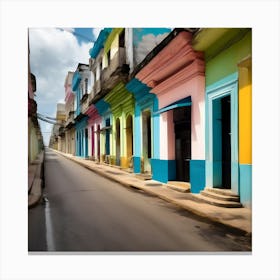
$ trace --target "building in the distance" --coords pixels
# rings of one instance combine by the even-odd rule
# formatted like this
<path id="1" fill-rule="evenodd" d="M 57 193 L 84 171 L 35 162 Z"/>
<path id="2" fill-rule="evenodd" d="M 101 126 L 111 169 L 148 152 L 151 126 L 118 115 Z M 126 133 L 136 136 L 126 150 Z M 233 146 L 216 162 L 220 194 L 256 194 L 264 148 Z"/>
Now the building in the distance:
<path id="1" fill-rule="evenodd" d="M 65 108 L 65 104 L 61 103 L 58 103 L 57 105 L 56 120 L 59 127 L 58 132 L 58 150 L 62 152 L 66 152 L 66 148 L 65 133 L 65 125 L 66 117 Z"/>
<path id="2" fill-rule="evenodd" d="M 65 152 L 69 154 L 75 155 L 75 129 L 74 112 L 75 114 L 74 107 L 74 103 L 75 95 L 72 91 L 72 83 L 73 75 L 74 73 L 69 71 L 67 75 L 66 76 L 64 85 L 65 89 L 65 118 L 66 116 L 65 125 Z"/>
<path id="3" fill-rule="evenodd" d="M 75 113 L 74 113 L 76 141 L 76 145 L 75 152 L 77 156 L 84 157 L 88 157 L 88 131 L 87 124 L 88 117 L 86 113 L 89 103 L 89 90 L 91 86 L 91 76 L 88 64 L 79 63 L 75 72 L 74 73 L 72 83 L 72 91 L 75 93 L 74 106 Z"/>

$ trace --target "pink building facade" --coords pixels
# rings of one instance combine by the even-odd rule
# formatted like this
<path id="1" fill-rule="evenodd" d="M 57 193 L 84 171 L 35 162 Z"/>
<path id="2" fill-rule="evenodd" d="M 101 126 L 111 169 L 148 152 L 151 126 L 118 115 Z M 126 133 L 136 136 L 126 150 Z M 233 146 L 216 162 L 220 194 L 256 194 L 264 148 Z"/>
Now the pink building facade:
<path id="1" fill-rule="evenodd" d="M 87 119 L 88 125 L 87 127 L 88 131 L 88 156 L 89 158 L 99 162 L 100 160 L 100 129 L 102 121 L 101 117 L 98 113 L 97 108 L 93 105 L 90 105 L 85 113 L 88 117 L 88 121 Z"/>
<path id="2" fill-rule="evenodd" d="M 181 181 L 190 182 L 192 192 L 198 192 L 205 187 L 205 66 L 202 52 L 194 51 L 191 44 L 192 38 L 192 33 L 184 30 L 171 34 L 173 38 L 169 38 L 165 46 L 137 73 L 136 78 L 151 88 L 150 92 L 156 95 L 158 99 L 159 109 L 154 115 L 159 115 L 160 123 L 160 159 L 156 168 L 162 171 L 163 177 L 160 181 Z"/>

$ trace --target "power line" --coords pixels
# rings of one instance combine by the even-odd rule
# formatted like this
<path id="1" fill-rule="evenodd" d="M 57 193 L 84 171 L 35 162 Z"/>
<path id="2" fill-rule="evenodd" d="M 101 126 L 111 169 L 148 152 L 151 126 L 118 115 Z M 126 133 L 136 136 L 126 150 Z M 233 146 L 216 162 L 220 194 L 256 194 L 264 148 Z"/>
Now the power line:
<path id="1" fill-rule="evenodd" d="M 57 118 L 51 117 L 49 117 L 37 112 L 37 115 L 43 118 L 50 119 L 51 120 L 55 120 L 56 122 Z"/>
<path id="2" fill-rule="evenodd" d="M 39 115 L 37 115 L 37 118 L 45 122 L 47 122 L 51 124 L 57 124 L 57 123 L 44 118 Z"/>

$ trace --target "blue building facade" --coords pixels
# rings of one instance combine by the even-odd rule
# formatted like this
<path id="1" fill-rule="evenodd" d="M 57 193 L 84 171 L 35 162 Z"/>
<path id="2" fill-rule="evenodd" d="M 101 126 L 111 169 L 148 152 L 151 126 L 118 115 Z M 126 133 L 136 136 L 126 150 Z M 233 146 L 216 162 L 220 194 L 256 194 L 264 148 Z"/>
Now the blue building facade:
<path id="1" fill-rule="evenodd" d="M 87 124 L 88 116 L 84 114 L 82 108 L 81 104 L 83 97 L 87 94 L 87 90 L 83 87 L 82 82 L 83 82 L 85 78 L 84 71 L 88 70 L 88 65 L 84 64 L 79 64 L 73 76 L 72 86 L 72 90 L 75 94 L 75 103 L 74 107 L 75 111 L 75 119 L 76 141 L 76 156 L 84 157 L 88 157 L 88 135 Z"/>
<path id="2" fill-rule="evenodd" d="M 143 173 L 151 171 L 152 177 L 155 180 L 163 181 L 161 178 L 163 174 L 162 170 L 157 168 L 160 153 L 159 148 L 159 144 L 160 140 L 159 137 L 160 133 L 159 116 L 154 112 L 158 111 L 158 102 L 157 98 L 155 94 L 150 93 L 150 88 L 146 85 L 139 81 L 138 79 L 134 78 L 126 86 L 127 90 L 133 93 L 135 100 L 135 111 L 134 128 L 133 132 L 134 136 L 134 149 L 133 164 L 135 173 Z M 150 127 L 146 124 L 150 121 Z M 145 145 L 148 145 L 148 149 L 145 149 Z"/>

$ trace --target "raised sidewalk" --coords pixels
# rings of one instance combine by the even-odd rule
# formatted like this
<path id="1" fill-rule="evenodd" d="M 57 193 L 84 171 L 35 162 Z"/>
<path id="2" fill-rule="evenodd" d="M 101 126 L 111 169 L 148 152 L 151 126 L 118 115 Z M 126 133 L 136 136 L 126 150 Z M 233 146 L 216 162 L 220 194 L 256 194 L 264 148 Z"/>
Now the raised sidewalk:
<path id="1" fill-rule="evenodd" d="M 41 151 L 33 162 L 28 165 L 28 208 L 34 207 L 40 201 L 42 194 L 43 181 L 44 165 L 44 151 Z"/>

